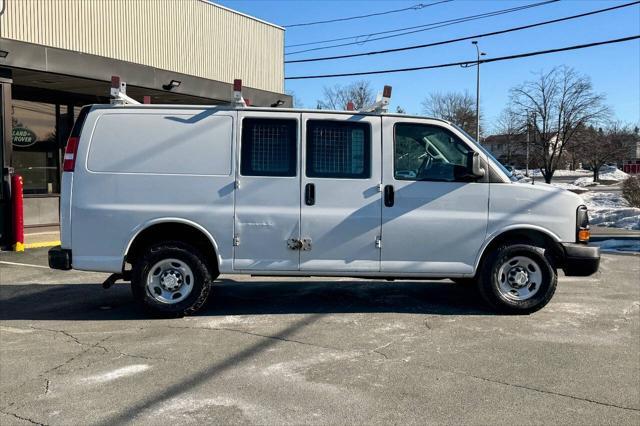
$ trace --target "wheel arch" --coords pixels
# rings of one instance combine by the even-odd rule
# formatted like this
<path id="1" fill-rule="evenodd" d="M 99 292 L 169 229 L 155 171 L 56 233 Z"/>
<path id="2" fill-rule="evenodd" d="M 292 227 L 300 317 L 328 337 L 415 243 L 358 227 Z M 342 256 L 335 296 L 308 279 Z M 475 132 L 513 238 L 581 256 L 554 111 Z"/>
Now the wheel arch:
<path id="1" fill-rule="evenodd" d="M 495 232 L 487 238 L 480 251 L 474 266 L 474 276 L 478 273 L 483 260 L 495 248 L 506 243 L 523 243 L 530 244 L 551 250 L 551 255 L 557 266 L 561 264 L 564 253 L 560 244 L 561 240 L 559 236 L 545 228 L 532 225 L 512 225 Z"/>
<path id="2" fill-rule="evenodd" d="M 201 225 L 193 221 L 187 219 L 170 217 L 153 219 L 145 223 L 133 232 L 126 246 L 123 258 L 123 271 L 125 262 L 131 262 L 140 252 L 145 247 L 152 243 L 169 240 L 180 241 L 191 244 L 200 249 L 205 257 L 208 263 L 215 267 L 218 272 L 222 260 L 219 254 L 219 248 L 215 239 L 207 229 Z"/>

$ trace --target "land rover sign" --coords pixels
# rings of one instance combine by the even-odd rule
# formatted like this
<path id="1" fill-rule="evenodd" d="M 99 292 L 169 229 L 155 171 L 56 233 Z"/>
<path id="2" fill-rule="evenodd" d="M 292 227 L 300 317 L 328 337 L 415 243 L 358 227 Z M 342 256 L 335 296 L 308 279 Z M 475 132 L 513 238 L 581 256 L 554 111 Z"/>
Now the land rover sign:
<path id="1" fill-rule="evenodd" d="M 12 131 L 12 144 L 17 147 L 29 147 L 37 142 L 37 137 L 34 132 L 27 128 L 21 127 L 14 127 Z"/>

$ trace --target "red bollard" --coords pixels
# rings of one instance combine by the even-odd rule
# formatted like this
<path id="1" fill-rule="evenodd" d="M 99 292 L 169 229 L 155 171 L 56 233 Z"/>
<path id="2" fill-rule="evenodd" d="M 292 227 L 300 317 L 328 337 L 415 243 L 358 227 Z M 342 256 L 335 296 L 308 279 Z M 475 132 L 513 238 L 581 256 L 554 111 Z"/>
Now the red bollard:
<path id="1" fill-rule="evenodd" d="M 24 221 L 23 198 L 23 178 L 19 175 L 13 175 L 11 180 L 12 194 L 13 229 L 14 241 L 14 250 L 20 252 L 24 251 Z"/>

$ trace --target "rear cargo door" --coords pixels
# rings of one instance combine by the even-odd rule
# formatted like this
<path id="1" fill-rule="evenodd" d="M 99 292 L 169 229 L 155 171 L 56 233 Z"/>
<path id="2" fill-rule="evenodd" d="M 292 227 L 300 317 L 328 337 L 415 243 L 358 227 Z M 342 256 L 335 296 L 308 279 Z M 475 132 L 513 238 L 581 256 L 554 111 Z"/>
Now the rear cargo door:
<path id="1" fill-rule="evenodd" d="M 269 113 L 253 111 L 240 111 L 238 125 L 239 155 L 236 179 L 234 258 L 234 270 L 288 271 L 299 270 L 299 252 L 294 244 L 300 237 L 300 113 Z"/>

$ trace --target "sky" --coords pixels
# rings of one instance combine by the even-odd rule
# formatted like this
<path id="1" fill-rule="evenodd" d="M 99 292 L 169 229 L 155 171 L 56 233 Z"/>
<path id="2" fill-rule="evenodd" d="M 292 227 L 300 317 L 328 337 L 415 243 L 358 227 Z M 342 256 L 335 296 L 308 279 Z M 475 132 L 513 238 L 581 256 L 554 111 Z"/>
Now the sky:
<path id="1" fill-rule="evenodd" d="M 536 72 L 551 70 L 555 66 L 566 65 L 591 78 L 595 92 L 606 94 L 606 103 L 613 109 L 616 119 L 633 124 L 640 123 L 640 39 L 622 43 L 501 62 L 482 64 L 481 69 L 481 113 L 490 128 L 508 102 L 511 88 L 534 78 Z M 489 58 L 618 38 L 640 34 L 640 4 L 629 7 L 574 20 L 506 34 L 478 39 L 480 48 Z M 315 108 L 325 86 L 346 85 L 358 79 L 367 79 L 378 92 L 385 84 L 393 87 L 391 111 L 400 106 L 409 114 L 423 114 L 422 102 L 430 92 L 468 91 L 474 97 L 476 89 L 476 68 L 451 67 L 440 69 L 357 77 L 346 77 L 285 81 L 286 90 L 293 91 L 306 108 Z M 305 53 L 285 55 L 285 60 L 355 53 L 426 43 L 483 33 L 563 17 L 630 2 L 614 0 L 562 0 L 562 1 L 520 11 L 383 40 Z M 291 27 L 285 31 L 285 46 L 419 25 L 535 3 L 542 0 L 455 0 L 416 10 L 412 10 L 368 18 L 313 26 Z M 340 18 L 405 8 L 420 4 L 433 3 L 437 0 L 394 1 L 232 0 L 218 0 L 215 2 L 230 8 L 282 26 L 307 22 Z M 285 76 L 306 75 L 410 67 L 476 59 L 476 50 L 469 40 L 446 45 L 389 54 L 320 62 L 285 64 Z M 286 54 L 302 48 L 285 48 Z"/>

